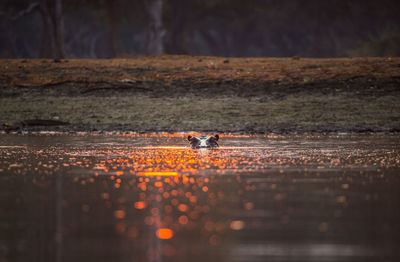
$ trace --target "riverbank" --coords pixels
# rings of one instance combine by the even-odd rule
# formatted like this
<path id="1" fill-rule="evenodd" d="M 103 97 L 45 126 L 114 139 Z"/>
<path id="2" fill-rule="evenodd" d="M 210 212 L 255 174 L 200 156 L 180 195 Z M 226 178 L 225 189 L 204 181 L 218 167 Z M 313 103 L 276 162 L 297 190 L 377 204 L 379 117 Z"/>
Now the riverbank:
<path id="1" fill-rule="evenodd" d="M 4 127 L 11 131 L 27 130 L 82 131 L 106 131 L 165 132 L 185 131 L 214 132 L 257 133 L 325 133 L 340 132 L 375 133 L 380 132 L 389 133 L 400 132 L 400 58 L 307 59 L 298 57 L 288 58 L 231 58 L 176 56 L 138 57 L 127 59 L 101 60 L 0 60 L 0 123 L 8 124 Z M 23 124 L 35 119 L 61 121 L 64 125 L 40 124 Z"/>

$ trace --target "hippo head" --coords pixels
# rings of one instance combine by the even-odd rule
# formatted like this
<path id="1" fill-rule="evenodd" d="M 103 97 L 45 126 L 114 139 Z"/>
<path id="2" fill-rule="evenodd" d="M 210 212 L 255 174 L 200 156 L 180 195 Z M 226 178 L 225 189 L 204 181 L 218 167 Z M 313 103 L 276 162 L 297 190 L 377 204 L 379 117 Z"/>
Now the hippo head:
<path id="1" fill-rule="evenodd" d="M 189 134 L 188 139 L 188 140 L 190 143 L 191 148 L 195 149 L 196 148 L 214 148 L 219 147 L 218 143 L 217 142 L 219 139 L 219 135 L 211 136 L 190 136 Z"/>

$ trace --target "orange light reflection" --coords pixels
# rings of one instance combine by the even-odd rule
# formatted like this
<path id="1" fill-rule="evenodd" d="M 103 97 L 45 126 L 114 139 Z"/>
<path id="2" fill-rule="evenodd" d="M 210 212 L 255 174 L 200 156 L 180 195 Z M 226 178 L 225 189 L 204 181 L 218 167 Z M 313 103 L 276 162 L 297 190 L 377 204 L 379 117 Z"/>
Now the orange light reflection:
<path id="1" fill-rule="evenodd" d="M 140 176 L 177 176 L 178 174 L 178 172 L 139 172 L 135 175 Z"/>
<path id="2" fill-rule="evenodd" d="M 156 234 L 158 238 L 163 239 L 169 239 L 173 237 L 173 235 L 174 235 L 172 230 L 168 228 L 161 228 L 157 230 Z"/>

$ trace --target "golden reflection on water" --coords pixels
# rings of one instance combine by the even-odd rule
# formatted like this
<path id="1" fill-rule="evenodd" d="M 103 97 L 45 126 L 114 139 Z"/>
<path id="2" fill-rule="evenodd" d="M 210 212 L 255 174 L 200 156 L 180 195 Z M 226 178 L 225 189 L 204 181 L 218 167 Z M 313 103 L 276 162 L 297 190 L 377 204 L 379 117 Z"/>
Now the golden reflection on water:
<path id="1" fill-rule="evenodd" d="M 140 176 L 177 176 L 178 174 L 178 172 L 139 172 L 135 175 Z"/>
<path id="2" fill-rule="evenodd" d="M 82 167 L 91 167 L 95 172 L 95 176 L 107 176 L 114 184 L 115 189 L 138 192 L 138 199 L 131 204 L 138 211 L 143 212 L 143 224 L 153 229 L 153 236 L 161 240 L 173 239 L 180 231 L 194 231 L 201 232 L 201 237 L 206 238 L 209 245 L 219 245 L 226 230 L 239 231 L 243 230 L 248 226 L 245 220 L 233 217 L 227 220 L 209 215 L 216 213 L 216 209 L 222 208 L 221 203 L 232 197 L 243 195 L 247 191 L 267 190 L 272 191 L 272 201 L 283 202 L 289 198 L 287 193 L 277 190 L 277 183 L 253 183 L 245 182 L 241 174 L 248 176 L 265 172 L 273 172 L 283 177 L 292 169 L 302 168 L 305 172 L 312 170 L 322 171 L 343 166 L 354 168 L 366 167 L 387 168 L 398 166 L 399 160 L 399 155 L 397 150 L 384 152 L 378 149 L 373 153 L 365 154 L 361 149 L 349 150 L 330 148 L 317 148 L 306 146 L 285 148 L 285 143 L 278 147 L 265 144 L 259 144 L 252 146 L 244 145 L 239 147 L 231 146 L 223 146 L 215 150 L 195 150 L 182 146 L 144 146 L 135 148 L 109 149 L 105 151 L 95 150 L 96 157 L 93 162 L 75 162 Z M 142 233 L 140 228 L 136 226 L 129 226 L 129 216 L 122 210 L 115 210 L 115 217 L 121 221 L 116 224 L 116 232 L 131 239 L 140 238 Z M 232 186 L 231 190 L 219 190 L 212 184 L 218 175 L 227 175 L 232 176 L 225 181 Z M 348 200 L 346 196 L 340 194 L 332 196 L 335 202 L 345 209 Z M 314 227 L 321 233 L 326 233 L 329 229 L 329 223 L 321 221 Z M 252 201 L 243 202 L 243 210 L 251 211 L 256 207 Z M 282 225 L 290 223 L 290 216 L 282 215 L 279 220 Z M 344 192 L 349 188 L 350 180 L 340 185 Z M 169 246 L 170 252 L 165 254 L 176 254 L 174 246 Z M 292 182 L 301 181 L 305 177 L 293 177 Z M 322 176 L 311 181 L 328 181 Z M 165 138 L 177 138 L 182 135 L 172 134 Z M 240 138 L 251 138 L 248 136 L 236 136 Z M 339 208 L 338 214 L 343 211 Z"/>
<path id="3" fill-rule="evenodd" d="M 93 219 L 97 217 L 97 212 L 110 213 L 114 232 L 121 238 L 148 243 L 146 254 L 148 261 L 157 260 L 160 256 L 175 257 L 179 252 L 178 240 L 211 246 L 218 246 L 227 241 L 224 236 L 230 232 L 239 233 L 249 229 L 257 230 L 265 226 L 285 228 L 293 222 L 293 209 L 307 217 L 304 211 L 289 203 L 297 203 L 299 197 L 306 197 L 306 192 L 296 196 L 296 187 L 304 186 L 308 190 L 318 192 L 318 199 L 303 199 L 299 204 L 312 204 L 317 207 L 321 201 L 325 201 L 322 209 L 331 208 L 330 213 L 325 216 L 318 215 L 314 225 L 309 226 L 314 233 L 327 234 L 333 231 L 331 217 L 339 219 L 353 200 L 355 194 L 350 194 L 353 186 L 361 178 L 363 186 L 388 180 L 384 170 L 400 167 L 399 146 L 391 144 L 385 147 L 369 147 L 367 142 L 354 145 L 334 139 L 328 143 L 315 142 L 310 138 L 288 141 L 279 136 L 221 135 L 221 147 L 213 150 L 194 150 L 186 146 L 185 135 L 175 133 L 171 134 L 128 134 L 114 137 L 125 139 L 118 143 L 99 140 L 95 143 L 66 145 L 2 146 L 0 171 L 15 175 L 33 174 L 33 184 L 44 189 L 47 175 L 63 174 L 65 180 L 70 179 L 80 194 L 94 198 L 77 197 L 71 192 L 71 198 L 64 199 L 65 209 L 78 204 L 80 213 Z M 376 201 L 380 197 L 374 192 L 364 191 L 358 196 L 364 201 Z M 341 172 L 329 173 L 342 168 Z M 161 241 L 161 248 L 155 245 Z"/>
<path id="4" fill-rule="evenodd" d="M 139 148 L 133 151 L 126 152 L 122 151 L 102 152 L 97 151 L 96 153 L 104 156 L 111 155 L 115 155 L 115 157 L 105 159 L 94 164 L 93 169 L 103 174 L 105 173 L 118 176 L 124 174 L 129 174 L 139 176 L 171 176 L 195 174 L 201 170 L 211 169 L 216 172 L 220 173 L 227 169 L 233 170 L 238 168 L 238 164 L 244 159 L 229 158 L 226 154 L 221 155 L 219 150 L 194 150 L 183 147 L 146 147 L 144 148 Z M 75 164 L 84 165 L 80 160 Z M 84 163 L 87 165 L 92 163 Z"/>

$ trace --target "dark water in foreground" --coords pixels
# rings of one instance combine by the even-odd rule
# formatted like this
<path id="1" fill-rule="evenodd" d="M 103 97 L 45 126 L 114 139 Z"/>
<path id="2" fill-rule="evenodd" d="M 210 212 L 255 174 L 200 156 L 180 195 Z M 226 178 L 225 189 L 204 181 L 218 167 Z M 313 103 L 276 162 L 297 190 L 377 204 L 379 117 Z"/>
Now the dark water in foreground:
<path id="1" fill-rule="evenodd" d="M 226 136 L 221 138 L 219 150 L 188 150 L 183 134 L 171 135 L 136 135 L 128 136 L 44 135 L 26 136 L 0 135 L 0 261 L 251 261 L 400 261 L 400 136 L 344 136 L 336 137 L 278 136 Z"/>

